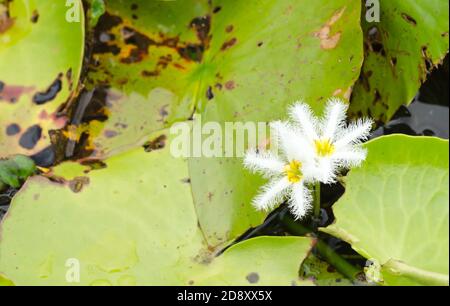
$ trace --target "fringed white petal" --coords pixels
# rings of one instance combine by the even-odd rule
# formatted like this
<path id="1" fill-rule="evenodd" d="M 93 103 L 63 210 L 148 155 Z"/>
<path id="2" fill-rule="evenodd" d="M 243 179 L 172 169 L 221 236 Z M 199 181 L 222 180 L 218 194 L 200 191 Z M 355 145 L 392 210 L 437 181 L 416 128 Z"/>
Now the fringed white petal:
<path id="1" fill-rule="evenodd" d="M 312 198 L 310 190 L 305 186 L 303 182 L 299 182 L 292 186 L 292 190 L 291 197 L 288 203 L 290 210 L 297 220 L 303 218 L 310 211 L 312 207 L 311 202 L 312 202 Z"/>
<path id="2" fill-rule="evenodd" d="M 273 179 L 267 184 L 262 187 L 261 193 L 256 196 L 253 201 L 253 205 L 260 210 L 270 210 L 275 206 L 283 201 L 287 194 L 290 189 L 290 184 L 286 177 L 279 179 Z"/>
<path id="3" fill-rule="evenodd" d="M 333 141 L 335 140 L 338 132 L 345 124 L 346 119 L 346 115 L 348 108 L 348 104 L 339 99 L 335 98 L 330 98 L 326 104 L 325 113 L 324 117 L 322 121 L 322 133 L 321 137 Z"/>
<path id="4" fill-rule="evenodd" d="M 280 121 L 270 123 L 271 130 L 276 136 L 278 140 L 278 143 L 283 153 L 289 161 L 294 159 L 299 161 L 304 162 L 314 157 L 314 153 L 311 147 L 303 136 L 300 131 L 288 123 Z"/>
<path id="5" fill-rule="evenodd" d="M 355 122 L 351 123 L 347 128 L 341 130 L 338 140 L 334 144 L 338 150 L 346 146 L 354 144 L 359 144 L 363 141 L 367 140 L 368 137 L 372 128 L 373 122 L 371 119 L 363 118 L 365 119 L 359 119 Z"/>
<path id="6" fill-rule="evenodd" d="M 279 174 L 283 171 L 285 163 L 279 160 L 273 153 L 264 151 L 259 153 L 255 150 L 249 150 L 246 154 L 244 158 L 244 164 L 246 168 L 254 172 L 258 172 L 262 173 L 266 177 L 268 177 Z"/>
<path id="7" fill-rule="evenodd" d="M 321 178 L 322 178 L 323 174 L 319 167 L 318 166 L 318 161 L 317 161 L 313 159 L 307 161 L 302 164 L 302 169 L 301 169 L 305 183 L 313 183 L 317 182 Z"/>
<path id="8" fill-rule="evenodd" d="M 337 151 L 333 156 L 333 157 L 338 165 L 347 168 L 357 167 L 361 165 L 361 164 L 366 158 L 367 154 L 367 150 L 362 148 L 349 148 L 349 149 Z"/>
<path id="9" fill-rule="evenodd" d="M 298 124 L 302 132 L 307 138 L 311 142 L 318 138 L 318 128 L 319 126 L 317 118 L 314 115 L 310 107 L 306 104 L 302 102 L 298 102 L 290 107 L 290 115 L 293 120 Z"/>
<path id="10" fill-rule="evenodd" d="M 335 182 L 336 180 L 337 173 L 338 169 L 338 166 L 332 158 L 326 157 L 328 158 L 321 158 L 317 161 L 316 166 L 316 179 L 320 182 L 326 184 L 330 184 Z"/>

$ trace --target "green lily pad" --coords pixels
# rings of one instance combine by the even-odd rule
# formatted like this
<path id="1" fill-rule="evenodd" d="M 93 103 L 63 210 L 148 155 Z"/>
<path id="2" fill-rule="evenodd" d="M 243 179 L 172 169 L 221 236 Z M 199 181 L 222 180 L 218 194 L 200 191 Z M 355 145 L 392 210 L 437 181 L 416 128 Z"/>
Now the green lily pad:
<path id="1" fill-rule="evenodd" d="M 352 170 L 345 180 L 346 186 L 346 194 L 333 206 L 336 222 L 321 230 L 349 242 L 358 253 L 371 260 L 375 260 L 380 263 L 385 285 L 408 285 L 412 284 L 429 285 L 448 285 L 449 276 L 449 252 L 448 248 L 449 236 L 448 196 L 449 170 L 449 148 L 448 141 L 429 137 L 413 137 L 398 135 L 380 137 L 367 143 L 368 157 L 363 166 Z"/>
<path id="2" fill-rule="evenodd" d="M 380 22 L 367 22 L 363 14 L 362 25 L 364 33 L 365 59 L 359 82 L 355 84 L 350 111 L 354 116 L 369 115 L 376 120 L 383 122 L 388 121 L 402 104 L 408 105 L 417 93 L 420 86 L 426 79 L 429 72 L 440 63 L 448 52 L 449 44 L 449 2 L 445 0 L 418 1 L 412 0 L 386 0 L 380 2 Z"/>
<path id="3" fill-rule="evenodd" d="M 27 0 L 14 0 L 9 2 L 9 17 L 5 15 L 0 16 L 0 22 L 7 25 L 0 27 L 0 127 L 0 157 L 16 154 L 30 155 L 38 152 L 50 145 L 48 130 L 59 129 L 65 126 L 67 119 L 64 112 L 60 113 L 62 107 L 77 89 L 83 57 L 84 47 L 84 17 L 81 0 L 74 1 L 74 7 L 65 7 L 65 1 Z M 66 15 L 77 17 L 76 11 L 80 13 L 78 22 L 67 22 Z"/>
<path id="4" fill-rule="evenodd" d="M 3 276 L 0 273 L 0 287 L 13 286 L 14 286 L 14 283 L 7 279 Z"/>
<path id="5" fill-rule="evenodd" d="M 249 120 L 266 121 L 279 118 L 286 113 L 286 106 L 300 98 L 308 99 L 315 110 L 320 110 L 326 97 L 334 95 L 348 99 L 362 63 L 362 35 L 360 27 L 360 3 L 342 0 L 309 2 L 305 1 L 205 1 L 132 1 L 111 0 L 107 2 L 106 10 L 94 34 L 96 42 L 93 52 L 93 62 L 87 77 L 87 90 L 96 90 L 91 105 L 102 106 L 87 117 L 108 119 L 103 121 L 94 118 L 87 126 L 73 128 L 80 133 L 89 133 L 90 140 L 81 144 L 89 157 L 103 158 L 142 144 L 150 133 L 187 119 L 195 112 L 200 113 L 205 121 L 244 121 Z M 264 216 L 248 205 L 262 181 L 244 170 L 240 159 L 198 159 L 189 160 L 189 175 L 193 188 L 193 195 L 199 218 L 209 243 L 215 246 L 233 239 L 248 228 L 261 222 Z"/>
<path id="6" fill-rule="evenodd" d="M 74 164 L 69 164 L 51 180 L 41 176 L 31 177 L 15 197 L 10 208 L 1 225 L 0 256 L 0 272 L 16 285 L 199 285 L 207 284 L 238 285 L 270 285 L 311 284 L 298 279 L 298 269 L 313 244 L 312 238 L 292 237 L 262 237 L 246 241 L 232 247 L 219 257 L 215 256 L 218 251 L 210 248 L 205 241 L 191 196 L 191 186 L 185 179 L 189 174 L 186 160 L 172 157 L 168 145 L 161 149 L 148 152 L 141 148 L 105 160 L 106 168 L 87 172 Z M 79 266 L 79 282 L 69 282 L 76 280 Z"/>
<path id="7" fill-rule="evenodd" d="M 256 193 L 259 188 L 264 182 L 260 177 L 243 170 L 242 161 L 235 158 L 222 158 L 218 159 L 214 158 L 193 158 L 189 160 L 189 167 L 194 201 L 198 214 L 199 220 L 209 243 L 214 246 L 224 244 L 244 233 L 248 228 L 258 226 L 264 219 L 267 213 L 257 211 L 251 204 L 252 198 Z"/>
<path id="8" fill-rule="evenodd" d="M 109 156 L 119 148 L 125 150 L 150 133 L 187 119 L 195 112 L 205 115 L 208 120 L 226 121 L 274 119 L 285 113 L 286 106 L 300 98 L 308 99 L 316 110 L 321 109 L 325 98 L 334 95 L 348 98 L 362 64 L 362 35 L 360 27 L 360 3 L 343 0 L 309 2 L 305 1 L 211 1 L 203 0 L 181 1 L 134 1 L 112 0 L 107 2 L 106 13 L 102 16 L 94 34 L 95 40 L 91 64 L 86 83 L 87 89 L 104 88 L 101 102 L 93 118 L 108 117 L 106 121 L 92 120 L 90 125 L 80 131 L 90 133 L 91 141 L 87 144 L 88 155 L 99 157 Z"/>

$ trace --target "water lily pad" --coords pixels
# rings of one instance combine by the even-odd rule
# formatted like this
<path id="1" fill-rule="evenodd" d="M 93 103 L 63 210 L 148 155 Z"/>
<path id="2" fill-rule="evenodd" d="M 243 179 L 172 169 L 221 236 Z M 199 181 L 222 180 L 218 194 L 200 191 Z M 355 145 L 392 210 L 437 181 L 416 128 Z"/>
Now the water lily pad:
<path id="1" fill-rule="evenodd" d="M 360 78 L 354 89 L 350 111 L 354 116 L 369 115 L 379 121 L 384 122 L 388 121 L 402 104 L 408 105 L 413 99 L 421 85 L 426 79 L 429 72 L 440 63 L 448 52 L 449 44 L 449 2 L 445 0 L 418 1 L 412 0 L 386 0 L 379 3 L 380 13 L 379 22 L 368 22 L 364 15 L 362 21 L 364 36 L 365 59 Z"/>
<path id="2" fill-rule="evenodd" d="M 73 164 L 68 165 L 50 180 L 41 176 L 30 178 L 15 198 L 1 225 L 0 256 L 0 272 L 17 285 L 199 285 L 203 284 L 244 285 L 285 285 L 306 283 L 297 278 L 300 265 L 312 246 L 312 239 L 299 237 L 263 237 L 250 240 L 234 246 L 218 257 L 214 257 L 219 250 L 210 248 L 205 241 L 191 196 L 191 186 L 185 179 L 189 173 L 186 160 L 173 158 L 170 153 L 169 146 L 147 153 L 141 148 L 116 156 L 105 161 L 106 167 L 88 172 Z M 79 282 L 71 283 L 76 280 L 79 266 Z"/>
<path id="3" fill-rule="evenodd" d="M 14 283 L 7 279 L 3 276 L 0 273 L 0 287 L 10 286 L 14 286 Z"/>
<path id="4" fill-rule="evenodd" d="M 87 154 L 99 157 L 109 156 L 116 148 L 127 148 L 149 133 L 166 127 L 177 121 L 189 119 L 194 112 L 203 113 L 209 120 L 266 120 L 279 117 L 284 112 L 287 105 L 300 98 L 307 98 L 315 109 L 321 109 L 325 98 L 334 95 L 348 98 L 362 63 L 362 35 L 359 22 L 360 16 L 360 4 L 352 1 L 342 0 L 309 2 L 305 1 L 209 1 L 205 0 L 185 1 L 133 1 L 113 0 L 107 2 L 106 12 L 101 18 L 95 31 L 92 61 L 86 84 L 88 89 L 103 87 L 106 92 L 101 103 L 95 100 L 96 114 L 87 116 L 93 118 L 91 126 L 81 131 L 91 135 Z"/>
<path id="5" fill-rule="evenodd" d="M 320 110 L 325 98 L 334 95 L 348 99 L 362 63 L 362 35 L 360 27 L 360 3 L 344 0 L 310 2 L 306 1 L 209 1 L 203 0 L 175 2 L 161 1 L 132 1 L 113 0 L 107 2 L 106 13 L 102 16 L 94 34 L 93 62 L 87 77 L 87 90 L 95 90 L 87 111 L 91 122 L 81 128 L 75 127 L 78 133 L 89 133 L 89 141 L 79 141 L 78 145 L 84 149 L 87 156 L 101 158 L 115 154 L 141 144 L 148 134 L 182 120 L 190 118 L 193 112 L 200 113 L 205 121 L 237 121 L 278 119 L 286 113 L 286 106 L 300 98 L 308 99 L 314 109 Z M 248 228 L 261 222 L 264 216 L 248 205 L 262 181 L 244 171 L 240 159 L 199 159 L 189 160 L 189 178 L 192 182 L 194 199 L 202 226 L 210 244 L 217 245 L 233 239 Z M 89 113 L 89 107 L 96 108 L 95 113 Z"/>
<path id="6" fill-rule="evenodd" d="M 264 183 L 261 178 L 244 170 L 240 159 L 234 158 L 222 158 L 218 159 L 212 158 L 191 158 L 189 162 L 190 175 L 191 179 L 194 203 L 197 209 L 199 220 L 210 244 L 214 245 L 218 245 L 226 243 L 244 233 L 248 228 L 258 226 L 264 219 L 267 213 L 257 211 L 251 204 L 252 198 L 259 188 Z"/>
<path id="7" fill-rule="evenodd" d="M 333 206 L 336 222 L 322 230 L 349 242 L 355 250 L 368 259 L 375 260 L 381 265 L 385 285 L 433 284 L 448 285 L 449 264 L 449 252 L 448 248 L 449 234 L 448 196 L 449 170 L 449 150 L 448 141 L 429 137 L 413 137 L 398 135 L 393 135 L 376 139 L 366 144 L 369 154 L 367 160 L 361 168 L 353 169 L 345 180 L 346 186 L 346 194 Z"/>
<path id="8" fill-rule="evenodd" d="M 76 90 L 80 74 L 84 48 L 84 17 L 81 0 L 73 1 L 73 7 L 65 6 L 65 1 L 26 0 L 14 0 L 9 2 L 9 17 L 5 15 L 0 16 L 0 23 L 8 25 L 0 27 L 0 127 L 0 158 L 13 154 L 24 154 L 29 155 L 40 151 L 50 145 L 49 130 L 63 128 L 68 118 L 62 111 L 63 105 Z M 76 18 L 78 12 L 78 21 L 70 22 L 65 18 L 73 13 Z"/>
<path id="9" fill-rule="evenodd" d="M 358 75 L 362 59 L 362 39 L 359 26 L 360 4 L 352 1 L 319 1 L 315 2 L 291 1 L 213 1 L 218 12 L 211 17 L 211 42 L 203 62 L 197 69 L 201 71 L 202 81 L 199 88 L 197 107 L 202 113 L 203 122 L 253 121 L 260 122 L 280 119 L 286 115 L 286 107 L 302 97 L 317 111 L 321 110 L 326 97 L 334 95 L 347 98 Z M 261 178 L 249 174 L 242 166 L 242 160 L 238 158 L 219 159 L 196 158 L 189 161 L 195 201 L 204 229 L 215 243 L 232 239 L 235 233 L 262 220 L 263 214 L 255 212 L 251 213 L 251 207 L 246 206 L 256 194 L 262 183 Z M 228 224 L 227 228 L 214 221 L 218 219 L 217 211 L 226 212 L 222 217 Z"/>

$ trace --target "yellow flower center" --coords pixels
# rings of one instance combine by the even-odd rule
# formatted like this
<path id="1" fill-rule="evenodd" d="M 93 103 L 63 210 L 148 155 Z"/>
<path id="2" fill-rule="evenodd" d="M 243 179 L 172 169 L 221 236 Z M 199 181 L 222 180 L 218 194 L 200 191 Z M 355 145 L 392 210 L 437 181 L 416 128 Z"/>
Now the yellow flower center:
<path id="1" fill-rule="evenodd" d="M 333 144 L 331 143 L 329 139 L 320 139 L 314 141 L 316 149 L 316 153 L 320 156 L 323 157 L 331 155 L 335 150 L 335 148 Z"/>
<path id="2" fill-rule="evenodd" d="M 284 167 L 284 170 L 289 181 L 289 182 L 294 183 L 295 183 L 299 182 L 302 178 L 303 175 L 302 174 L 301 169 L 302 165 L 299 161 L 293 160 L 289 163 L 289 164 Z"/>

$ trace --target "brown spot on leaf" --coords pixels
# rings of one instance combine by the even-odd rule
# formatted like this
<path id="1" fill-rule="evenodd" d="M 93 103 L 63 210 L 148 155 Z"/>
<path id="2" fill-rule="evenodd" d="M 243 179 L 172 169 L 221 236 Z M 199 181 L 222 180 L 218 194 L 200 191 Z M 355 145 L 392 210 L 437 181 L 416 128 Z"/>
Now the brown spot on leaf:
<path id="1" fill-rule="evenodd" d="M 5 12 L 0 12 L 0 34 L 4 33 L 12 27 L 14 23 L 15 19 L 10 17 L 9 14 L 8 10 L 3 11 Z"/>
<path id="2" fill-rule="evenodd" d="M 167 137 L 166 135 L 161 135 L 155 139 L 144 144 L 144 148 L 146 152 L 150 152 L 162 149 L 164 148 L 166 143 Z"/>
<path id="3" fill-rule="evenodd" d="M 186 179 L 182 179 L 181 182 L 186 184 L 190 184 L 191 183 L 191 179 L 189 178 L 184 178 Z"/>
<path id="4" fill-rule="evenodd" d="M 113 138 L 117 136 L 118 134 L 118 132 L 113 130 L 105 130 L 104 132 L 104 136 L 107 138 Z"/>
<path id="5" fill-rule="evenodd" d="M 341 94 L 342 93 L 342 89 L 338 88 L 340 89 L 336 89 L 333 93 L 332 95 L 335 96 L 337 96 Z"/>
<path id="6" fill-rule="evenodd" d="M 214 94 L 212 90 L 212 88 L 213 87 L 209 86 L 206 92 L 206 96 L 208 100 L 212 100 L 214 98 Z"/>
<path id="7" fill-rule="evenodd" d="M 209 15 L 198 17 L 197 17 L 193 19 L 190 23 L 191 28 L 192 28 L 197 32 L 197 36 L 200 41 L 205 44 L 210 39 L 209 35 L 211 19 Z"/>
<path id="8" fill-rule="evenodd" d="M 53 146 L 49 146 L 44 149 L 30 156 L 38 166 L 47 168 L 52 167 L 55 163 L 55 153 L 53 149 Z"/>
<path id="9" fill-rule="evenodd" d="M 228 25 L 225 29 L 225 30 L 227 33 L 231 33 L 232 32 L 234 28 L 233 25 Z"/>
<path id="10" fill-rule="evenodd" d="M 89 169 L 85 170 L 84 173 L 89 173 L 90 171 L 103 169 L 107 168 L 107 164 L 104 162 L 100 160 L 96 159 L 88 159 L 80 162 L 81 165 L 89 167 Z"/>
<path id="11" fill-rule="evenodd" d="M 141 73 L 142 76 L 145 77 L 155 77 L 159 75 L 159 71 L 153 71 L 143 70 Z"/>
<path id="12" fill-rule="evenodd" d="M 221 47 L 221 51 L 224 51 L 232 47 L 236 44 L 237 40 L 236 38 L 233 38 L 223 43 L 223 45 Z"/>
<path id="13" fill-rule="evenodd" d="M 23 148 L 28 150 L 32 150 L 36 145 L 41 138 L 42 134 L 42 128 L 38 125 L 34 125 L 30 127 L 21 135 L 19 142 L 19 145 Z"/>
<path id="14" fill-rule="evenodd" d="M 258 283 L 259 279 L 260 278 L 258 273 L 254 272 L 251 273 L 246 276 L 247 281 L 252 284 Z"/>
<path id="15" fill-rule="evenodd" d="M 335 48 L 340 40 L 341 36 L 341 32 L 338 32 L 334 34 L 331 34 L 331 29 L 334 24 L 341 18 L 346 8 L 347 7 L 343 7 L 343 8 L 334 13 L 333 15 L 327 23 L 318 31 L 314 33 L 314 36 L 320 39 L 320 42 L 321 48 L 326 50 Z"/>
<path id="16" fill-rule="evenodd" d="M 15 123 L 11 123 L 13 124 L 8 125 L 6 129 L 6 135 L 9 136 L 14 136 L 20 133 L 21 129 L 19 125 Z"/>
<path id="17" fill-rule="evenodd" d="M 143 61 L 146 55 L 148 55 L 148 50 L 149 46 L 153 44 L 153 41 L 145 35 L 130 27 L 125 26 L 122 30 L 122 35 L 125 42 L 129 47 L 122 50 L 119 56 L 121 57 L 121 62 L 128 64 L 137 63 Z"/>
<path id="18" fill-rule="evenodd" d="M 178 51 L 179 55 L 185 59 L 196 62 L 201 62 L 205 48 L 200 44 L 192 44 L 190 43 L 185 46 L 178 48 Z"/>
<path id="19" fill-rule="evenodd" d="M 181 70 L 186 70 L 186 68 L 180 64 L 178 63 L 173 63 L 173 66 L 178 69 Z"/>
<path id="20" fill-rule="evenodd" d="M 210 192 L 208 192 L 207 197 L 208 197 L 208 201 L 211 202 L 214 195 L 214 193 Z"/>
<path id="21" fill-rule="evenodd" d="M 39 14 L 37 10 L 34 10 L 31 17 L 31 22 L 33 23 L 37 23 L 39 19 Z"/>
<path id="22" fill-rule="evenodd" d="M 370 84 L 369 79 L 372 75 L 373 74 L 370 70 L 366 72 L 362 71 L 359 77 L 359 81 L 362 85 L 365 90 L 369 92 L 370 90 Z"/>
<path id="23" fill-rule="evenodd" d="M 167 108 L 170 106 L 167 104 L 165 105 L 163 105 L 159 110 L 160 119 L 158 119 L 158 122 L 162 122 L 165 123 L 166 121 L 167 116 L 168 118 L 169 112 L 167 110 Z"/>
<path id="24" fill-rule="evenodd" d="M 228 90 L 233 90 L 235 87 L 235 82 L 233 81 L 227 81 L 225 84 L 225 88 Z"/>
<path id="25" fill-rule="evenodd" d="M 395 57 L 391 57 L 390 62 L 391 66 L 394 67 L 396 66 L 397 62 L 397 58 Z"/>
<path id="26" fill-rule="evenodd" d="M 345 92 L 343 96 L 345 100 L 346 99 L 348 102 L 350 99 L 353 91 L 353 87 L 351 85 Z"/>
<path id="27" fill-rule="evenodd" d="M 70 67 L 66 73 L 66 77 L 68 84 L 70 92 L 71 91 L 73 90 L 73 80 L 72 76 L 73 78 L 72 67 L 71 69 Z"/>
<path id="28" fill-rule="evenodd" d="M 385 51 L 382 38 L 381 33 L 377 27 L 373 25 L 367 32 L 367 37 L 365 43 L 365 50 L 377 53 L 384 57 L 386 56 L 386 51 Z"/>
<path id="29" fill-rule="evenodd" d="M 90 181 L 89 177 L 77 177 L 72 180 L 68 182 L 68 185 L 71 190 L 75 193 L 78 193 L 82 191 L 85 186 L 89 185 Z"/>
<path id="30" fill-rule="evenodd" d="M 41 105 L 51 101 L 56 98 L 57 94 L 61 91 L 62 87 L 62 74 L 59 74 L 53 83 L 47 88 L 45 92 L 37 92 L 33 97 L 33 102 L 38 105 Z"/>
<path id="31" fill-rule="evenodd" d="M 421 75 L 423 75 L 422 78 L 422 82 L 424 82 L 426 78 L 426 74 L 428 74 L 432 70 L 434 66 L 432 58 L 429 55 L 427 46 L 423 46 L 421 50 L 422 54 L 422 57 L 424 61 L 424 70 Z"/>
<path id="32" fill-rule="evenodd" d="M 386 110 L 390 108 L 389 107 L 385 102 L 384 103 L 380 92 L 378 89 L 375 89 L 374 98 L 372 102 L 372 106 L 373 104 L 374 106 L 378 104 L 382 107 L 386 109 Z"/>
<path id="33" fill-rule="evenodd" d="M 401 13 L 402 18 L 406 21 L 414 26 L 418 25 L 417 24 L 417 23 L 415 19 L 409 15 L 405 13 Z"/>
<path id="34" fill-rule="evenodd" d="M 10 103 L 14 103 L 18 101 L 21 97 L 22 95 L 31 93 L 34 89 L 34 87 L 17 86 L 13 85 L 7 85 L 4 83 L 0 81 L 0 101 L 5 101 Z"/>

